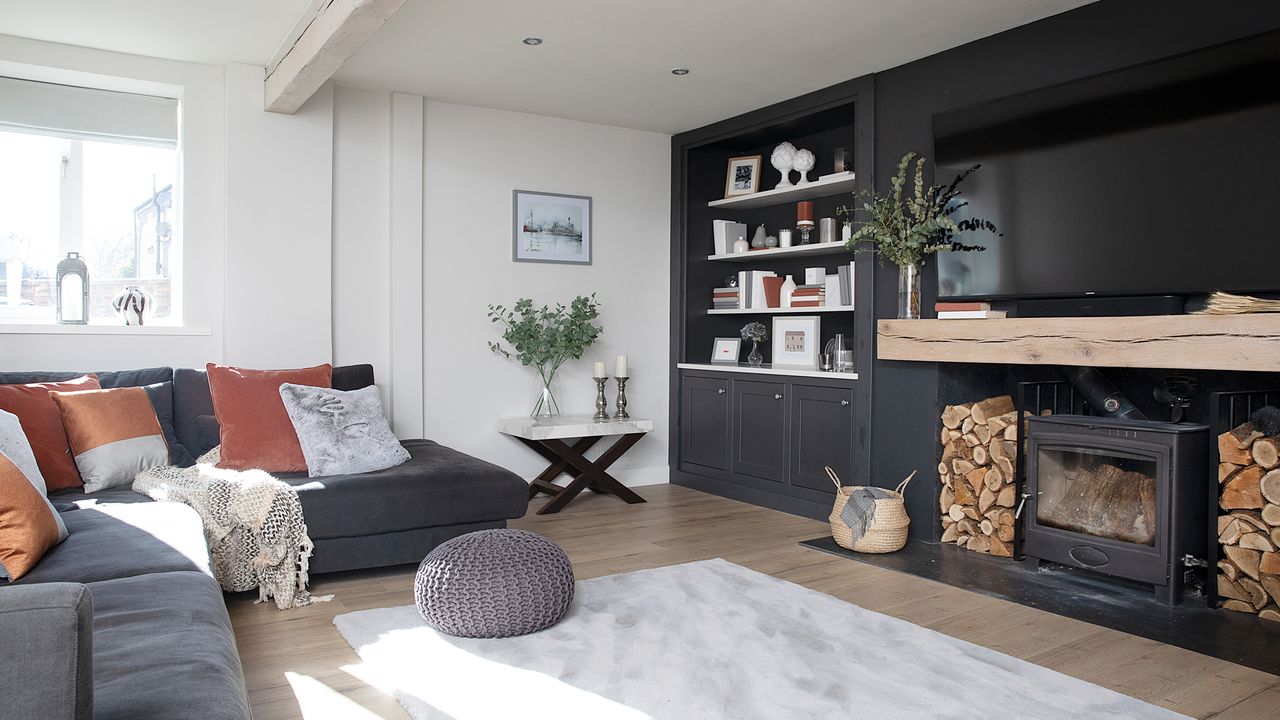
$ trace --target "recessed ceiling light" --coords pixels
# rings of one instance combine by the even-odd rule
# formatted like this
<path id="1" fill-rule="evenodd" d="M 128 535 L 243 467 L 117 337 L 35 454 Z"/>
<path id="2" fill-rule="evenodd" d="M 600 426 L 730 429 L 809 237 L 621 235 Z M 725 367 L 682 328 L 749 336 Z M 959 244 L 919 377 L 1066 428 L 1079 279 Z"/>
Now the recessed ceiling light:
<path id="1" fill-rule="evenodd" d="M 522 40 L 523 44 L 530 46 L 535 46 L 540 45 L 544 42 L 542 38 L 534 37 L 527 37 Z"/>
<path id="2" fill-rule="evenodd" d="M 682 67 L 678 67 L 671 70 L 671 74 L 678 76 L 684 76 L 690 74 L 690 69 Z"/>

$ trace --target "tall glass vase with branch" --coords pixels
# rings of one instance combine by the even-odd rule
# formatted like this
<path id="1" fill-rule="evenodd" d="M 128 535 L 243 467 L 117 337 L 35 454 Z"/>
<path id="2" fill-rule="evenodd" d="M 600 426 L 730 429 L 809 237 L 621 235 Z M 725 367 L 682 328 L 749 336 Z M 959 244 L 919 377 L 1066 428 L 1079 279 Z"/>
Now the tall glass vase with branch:
<path id="1" fill-rule="evenodd" d="M 540 388 L 531 413 L 533 418 L 548 418 L 561 413 L 555 394 L 555 379 L 562 365 L 567 361 L 579 359 L 603 332 L 603 328 L 592 323 L 599 317 L 599 305 L 593 293 L 589 296 L 578 296 L 567 306 L 558 303 L 553 306 L 534 307 L 532 299 L 520 298 L 511 309 L 501 305 L 489 305 L 488 316 L 491 322 L 502 326 L 501 342 L 488 342 L 491 351 L 519 361 L 523 366 L 535 369 L 540 379 Z"/>
<path id="2" fill-rule="evenodd" d="M 855 194 L 862 206 L 845 206 L 837 209 L 837 214 L 851 220 L 857 228 L 846 243 L 847 249 L 854 252 L 874 252 L 882 262 L 892 262 L 899 267 L 899 317 L 905 319 L 920 318 L 920 271 L 929 255 L 942 251 L 983 251 L 984 246 L 964 243 L 957 238 L 976 232 L 986 232 L 1002 236 L 994 223 L 986 219 L 967 215 L 968 202 L 960 200 L 960 184 L 981 165 L 975 165 L 958 174 L 948 185 L 925 186 L 924 179 L 926 158 L 909 151 L 901 159 L 891 180 L 891 193 L 884 195 L 865 190 Z M 909 194 L 904 190 L 910 173 L 914 186 Z"/>

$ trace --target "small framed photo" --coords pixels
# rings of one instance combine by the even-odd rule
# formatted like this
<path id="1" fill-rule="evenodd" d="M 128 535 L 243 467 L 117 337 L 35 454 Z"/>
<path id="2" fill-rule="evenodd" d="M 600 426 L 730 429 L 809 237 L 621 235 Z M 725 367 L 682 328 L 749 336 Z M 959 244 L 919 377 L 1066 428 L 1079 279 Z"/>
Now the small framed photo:
<path id="1" fill-rule="evenodd" d="M 772 367 L 817 370 L 819 366 L 820 316 L 774 316 L 772 323 Z"/>
<path id="2" fill-rule="evenodd" d="M 753 194 L 759 190 L 762 155 L 730 158 L 728 162 L 725 193 L 725 198 Z"/>
<path id="3" fill-rule="evenodd" d="M 591 197 L 515 190 L 513 194 L 513 261 L 591 265 L 592 226 L 591 217 L 592 203 Z"/>
<path id="4" fill-rule="evenodd" d="M 741 338 L 735 337 L 720 338 L 715 338 L 713 348 L 711 360 L 711 364 L 725 364 L 734 365 L 738 365 L 741 345 Z"/>

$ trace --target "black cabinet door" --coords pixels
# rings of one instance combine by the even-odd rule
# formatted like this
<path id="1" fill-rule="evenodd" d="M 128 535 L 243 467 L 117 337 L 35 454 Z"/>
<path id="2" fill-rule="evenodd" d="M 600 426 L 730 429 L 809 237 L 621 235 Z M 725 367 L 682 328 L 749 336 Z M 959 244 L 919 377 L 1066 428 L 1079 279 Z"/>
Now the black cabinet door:
<path id="1" fill-rule="evenodd" d="M 734 404 L 734 417 L 733 472 L 781 483 L 785 481 L 786 463 L 786 410 L 785 385 L 776 383 L 735 380 L 733 384 Z"/>
<path id="2" fill-rule="evenodd" d="M 684 376 L 682 380 L 680 419 L 681 461 L 727 471 L 729 467 L 730 431 L 730 406 L 729 383 L 728 379 L 696 376 Z"/>
<path id="3" fill-rule="evenodd" d="M 790 483 L 795 486 L 834 494 L 834 485 L 824 471 L 825 466 L 830 466 L 845 484 L 849 484 L 853 476 L 854 458 L 854 437 L 853 388 L 792 385 L 790 389 L 790 404 L 792 417 Z"/>

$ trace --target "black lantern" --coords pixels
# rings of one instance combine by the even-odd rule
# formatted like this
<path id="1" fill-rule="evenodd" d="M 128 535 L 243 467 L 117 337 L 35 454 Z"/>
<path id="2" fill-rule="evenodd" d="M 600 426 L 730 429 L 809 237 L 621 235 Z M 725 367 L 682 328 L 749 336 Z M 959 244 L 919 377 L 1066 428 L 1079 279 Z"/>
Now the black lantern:
<path id="1" fill-rule="evenodd" d="M 87 266 L 78 252 L 69 252 L 66 258 L 59 262 L 56 271 L 56 301 L 57 323 L 62 324 L 87 324 L 89 315 L 89 279 Z"/>

